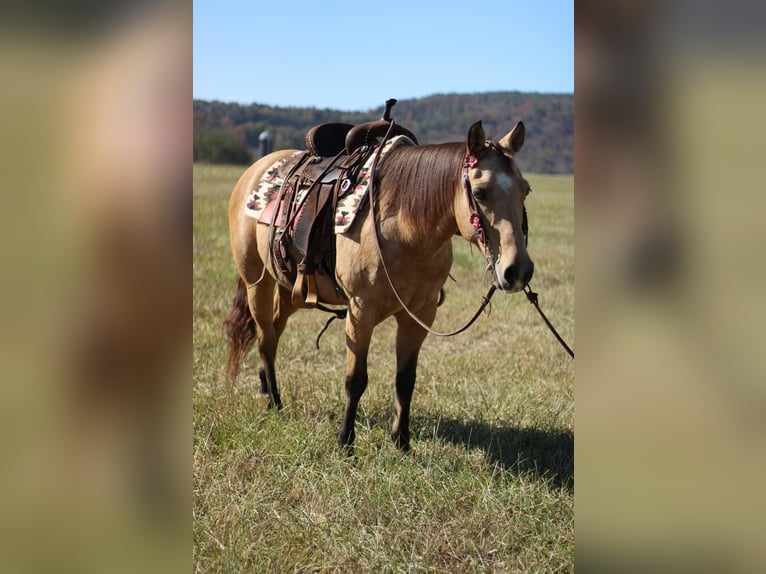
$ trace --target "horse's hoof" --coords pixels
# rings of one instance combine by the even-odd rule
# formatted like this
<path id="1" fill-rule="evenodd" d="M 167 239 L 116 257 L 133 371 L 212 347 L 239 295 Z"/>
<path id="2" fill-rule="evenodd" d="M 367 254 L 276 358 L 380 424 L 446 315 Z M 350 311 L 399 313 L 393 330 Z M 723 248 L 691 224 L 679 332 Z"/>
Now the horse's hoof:
<path id="1" fill-rule="evenodd" d="M 355 454 L 353 445 L 345 445 L 340 448 L 338 453 L 339 459 L 348 462 L 352 463 L 356 463 L 358 460 Z"/>
<path id="2" fill-rule="evenodd" d="M 395 445 L 401 452 L 406 453 L 411 451 L 410 441 L 409 438 L 397 433 L 392 433 L 391 437 Z"/>
<path id="3" fill-rule="evenodd" d="M 282 406 L 281 400 L 273 401 L 270 397 L 267 404 L 267 409 L 270 410 L 274 409 L 276 407 L 277 410 L 280 411 L 283 409 L 283 404 Z"/>

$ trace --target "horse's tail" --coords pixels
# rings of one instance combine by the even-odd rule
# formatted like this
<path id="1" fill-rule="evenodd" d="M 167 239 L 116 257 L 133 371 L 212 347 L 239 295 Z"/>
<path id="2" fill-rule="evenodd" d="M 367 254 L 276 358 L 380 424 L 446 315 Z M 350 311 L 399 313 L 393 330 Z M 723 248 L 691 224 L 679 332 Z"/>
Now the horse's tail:
<path id="1" fill-rule="evenodd" d="M 225 333 L 229 341 L 229 352 L 226 367 L 227 380 L 233 384 L 238 374 L 241 363 L 245 355 L 252 345 L 256 335 L 255 322 L 249 309 L 245 284 L 241 277 L 238 277 L 236 288 L 231 310 L 223 325 Z"/>

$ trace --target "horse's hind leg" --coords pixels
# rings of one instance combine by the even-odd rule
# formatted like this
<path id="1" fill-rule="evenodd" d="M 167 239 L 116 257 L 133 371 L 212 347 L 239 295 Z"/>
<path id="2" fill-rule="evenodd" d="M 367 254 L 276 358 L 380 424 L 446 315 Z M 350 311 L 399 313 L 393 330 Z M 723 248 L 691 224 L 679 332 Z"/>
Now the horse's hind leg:
<path id="1" fill-rule="evenodd" d="M 268 407 L 282 409 L 282 404 L 277 385 L 275 371 L 275 363 L 278 339 L 284 329 L 287 318 L 293 310 L 279 303 L 284 299 L 274 294 L 275 281 L 267 274 L 258 285 L 248 285 L 248 302 L 255 321 L 256 336 L 261 364 L 259 371 L 262 392 L 267 392 L 269 396 Z M 274 314 L 275 300 L 277 312 Z"/>
<path id="2" fill-rule="evenodd" d="M 391 438 L 399 449 L 407 452 L 410 448 L 410 437 L 409 420 L 411 400 L 415 384 L 418 358 L 420 349 L 428 333 L 419 325 L 404 311 L 400 311 L 396 316 L 398 326 L 396 344 L 397 365 L 396 382 L 396 415 L 392 429 Z M 436 310 L 436 304 L 420 313 L 421 319 L 430 326 L 435 318 Z"/>
<path id="3" fill-rule="evenodd" d="M 276 359 L 276 350 L 280 338 L 286 326 L 288 319 L 296 310 L 291 301 L 291 292 L 280 286 L 274 293 L 273 308 L 273 319 L 275 343 L 274 350 L 275 354 L 272 363 L 272 381 L 276 380 L 273 371 L 273 366 Z M 259 377 L 261 385 L 261 393 L 270 395 L 269 390 L 266 363 L 262 362 L 259 372 Z M 274 385 L 276 389 L 276 381 Z"/>

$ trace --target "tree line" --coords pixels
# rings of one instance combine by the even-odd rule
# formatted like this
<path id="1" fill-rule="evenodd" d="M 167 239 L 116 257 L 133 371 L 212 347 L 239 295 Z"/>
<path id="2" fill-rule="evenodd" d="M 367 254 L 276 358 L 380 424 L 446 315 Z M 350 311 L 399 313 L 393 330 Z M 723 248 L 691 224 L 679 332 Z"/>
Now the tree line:
<path id="1" fill-rule="evenodd" d="M 526 124 L 527 136 L 524 148 L 517 158 L 522 170 L 535 173 L 566 174 L 574 172 L 574 103 L 572 94 L 550 94 L 511 92 L 494 92 L 474 94 L 443 94 L 401 101 L 393 108 L 392 117 L 415 134 L 421 144 L 463 141 L 470 125 L 477 120 L 482 120 L 487 135 L 499 138 L 520 120 Z M 305 149 L 304 136 L 309 127 L 326 122 L 343 122 L 354 124 L 377 119 L 382 115 L 384 105 L 366 112 L 354 112 L 308 107 L 277 107 L 258 104 L 246 105 L 216 101 L 194 100 L 194 161 L 217 163 L 247 164 L 258 157 L 260 134 L 266 130 L 272 132 L 274 149 L 294 148 Z"/>

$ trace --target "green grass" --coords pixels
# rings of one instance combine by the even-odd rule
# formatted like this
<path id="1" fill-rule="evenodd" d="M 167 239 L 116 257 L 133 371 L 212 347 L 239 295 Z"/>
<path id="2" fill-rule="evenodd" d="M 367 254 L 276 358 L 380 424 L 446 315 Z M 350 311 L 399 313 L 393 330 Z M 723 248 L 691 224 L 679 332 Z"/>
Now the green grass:
<path id="1" fill-rule="evenodd" d="M 412 407 L 412 454 L 400 455 L 388 437 L 393 418 L 394 322 L 390 320 L 377 327 L 370 353 L 370 382 L 357 419 L 356 462 L 337 457 L 336 434 L 342 412 L 345 359 L 343 326 L 337 321 L 323 337 L 320 351 L 314 350 L 314 339 L 328 316 L 319 312 L 301 312 L 292 317 L 280 345 L 277 373 L 285 409 L 280 413 L 265 411 L 265 399 L 259 395 L 256 357 L 248 357 L 236 388 L 227 388 L 222 377 L 226 348 L 220 326 L 231 304 L 235 275 L 228 248 L 226 207 L 230 190 L 243 169 L 239 167 L 196 165 L 194 169 L 194 563 L 196 572 L 426 572 L 572 572 L 574 551 L 573 398 L 574 365 L 522 295 L 495 295 L 490 316 L 482 317 L 467 333 L 451 338 L 428 337 L 422 349 Z M 574 346 L 573 177 L 527 175 L 534 190 L 527 201 L 530 221 L 530 253 L 537 266 L 532 286 L 540 293 L 540 304 L 565 339 Z M 482 257 L 464 241 L 455 239 L 455 283 L 447 283 L 447 297 L 434 327 L 445 331 L 462 323 L 474 310 L 485 291 Z"/>

